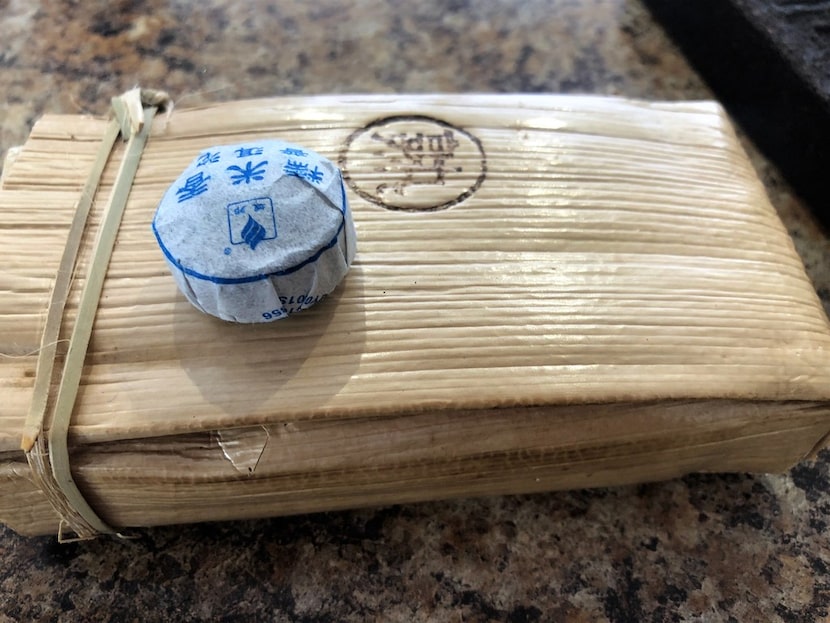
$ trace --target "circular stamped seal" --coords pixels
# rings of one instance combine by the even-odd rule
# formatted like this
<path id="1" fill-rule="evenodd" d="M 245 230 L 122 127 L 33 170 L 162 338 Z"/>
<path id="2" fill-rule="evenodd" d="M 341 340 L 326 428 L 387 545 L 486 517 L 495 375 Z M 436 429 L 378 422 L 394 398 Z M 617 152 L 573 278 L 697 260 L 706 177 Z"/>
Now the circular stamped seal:
<path id="1" fill-rule="evenodd" d="M 462 128 L 432 117 L 419 115 L 400 115 L 378 119 L 352 133 L 347 140 L 339 158 L 339 164 L 345 181 L 357 194 L 368 201 L 390 210 L 411 211 L 435 211 L 449 208 L 464 201 L 476 192 L 485 180 L 487 169 L 485 152 L 479 139 Z"/>

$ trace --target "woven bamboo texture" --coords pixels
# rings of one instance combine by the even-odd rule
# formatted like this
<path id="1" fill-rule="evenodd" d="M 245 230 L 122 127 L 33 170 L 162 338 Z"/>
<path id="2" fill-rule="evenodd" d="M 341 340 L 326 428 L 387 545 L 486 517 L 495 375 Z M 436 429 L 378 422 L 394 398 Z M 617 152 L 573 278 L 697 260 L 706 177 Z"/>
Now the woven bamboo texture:
<path id="1" fill-rule="evenodd" d="M 157 116 L 132 188 L 100 300 L 69 431 L 73 476 L 89 502 L 111 526 L 123 527 L 264 516 L 472 495 L 529 492 L 664 479 L 695 471 L 778 471 L 809 454 L 830 430 L 830 326 L 800 260 L 720 106 L 710 102 L 654 103 L 580 96 L 426 95 L 277 98 L 219 104 Z M 341 286 L 326 300 L 285 320 L 254 326 L 231 325 L 199 313 L 179 294 L 149 228 L 161 195 L 192 159 L 214 145 L 257 141 L 276 137 L 314 149 L 342 165 L 358 235 L 358 258 Z M 6 164 L 0 196 L 0 236 L 5 266 L 0 278 L 0 520 L 28 535 L 55 531 L 59 518 L 32 479 L 20 445 L 52 283 L 76 204 L 108 122 L 78 115 L 42 117 L 14 161 Z M 58 346 L 59 363 L 71 331 L 100 213 L 125 149 L 117 146 L 104 172 L 78 260 Z"/>

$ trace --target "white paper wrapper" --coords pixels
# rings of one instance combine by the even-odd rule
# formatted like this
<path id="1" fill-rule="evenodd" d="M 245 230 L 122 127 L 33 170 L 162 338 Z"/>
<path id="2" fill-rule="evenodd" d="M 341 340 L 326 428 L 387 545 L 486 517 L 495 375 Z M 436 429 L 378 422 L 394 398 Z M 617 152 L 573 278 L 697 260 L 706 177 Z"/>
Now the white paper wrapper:
<path id="1" fill-rule="evenodd" d="M 271 140 L 216 147 L 203 151 L 167 190 L 155 214 L 151 227 L 179 288 L 194 306 L 206 313 L 231 321 L 249 323 L 275 321 L 311 306 L 333 290 L 345 276 L 356 252 L 356 236 L 340 171 L 331 161 L 310 150 L 287 142 Z"/>

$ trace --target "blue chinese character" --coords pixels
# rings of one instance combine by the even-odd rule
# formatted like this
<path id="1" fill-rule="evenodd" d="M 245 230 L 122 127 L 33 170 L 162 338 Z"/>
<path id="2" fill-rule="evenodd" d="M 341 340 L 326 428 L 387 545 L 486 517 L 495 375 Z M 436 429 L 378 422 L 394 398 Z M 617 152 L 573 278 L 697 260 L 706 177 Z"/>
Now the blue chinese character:
<path id="1" fill-rule="evenodd" d="M 220 156 L 220 152 L 213 153 L 208 151 L 200 155 L 197 161 L 197 166 L 201 167 L 210 163 L 215 163 L 219 161 Z"/>
<path id="2" fill-rule="evenodd" d="M 242 206 L 238 206 L 234 207 L 233 212 L 234 215 L 240 215 L 245 213 L 245 205 L 240 205 Z"/>
<path id="3" fill-rule="evenodd" d="M 231 179 L 234 185 L 244 183 L 248 184 L 253 180 L 263 180 L 265 175 L 265 167 L 268 161 L 262 161 L 254 166 L 251 161 L 247 161 L 244 169 L 235 165 L 228 166 L 226 170 L 238 172 L 231 175 Z"/>
<path id="4" fill-rule="evenodd" d="M 283 172 L 288 175 L 304 178 L 308 175 L 308 164 L 292 160 L 289 159 L 283 168 Z"/>
<path id="5" fill-rule="evenodd" d="M 257 203 L 253 203 L 253 208 L 255 212 L 259 212 L 265 210 L 266 206 L 264 203 L 258 202 Z"/>
<path id="6" fill-rule="evenodd" d="M 317 165 L 315 165 L 314 169 L 309 171 L 306 176 L 309 181 L 317 183 L 321 183 L 323 179 L 323 172 L 319 170 Z"/>
<path id="7" fill-rule="evenodd" d="M 281 153 L 293 156 L 304 157 L 308 155 L 307 153 L 300 149 L 294 148 L 286 148 L 282 150 L 281 149 Z"/>
<path id="8" fill-rule="evenodd" d="M 255 155 L 262 155 L 263 151 L 263 147 L 241 147 L 237 149 L 236 148 L 235 152 L 238 158 L 249 157 Z"/>
<path id="9" fill-rule="evenodd" d="M 176 191 L 178 197 L 177 202 L 178 203 L 191 199 L 207 191 L 208 187 L 207 182 L 210 178 L 210 176 L 205 176 L 203 172 L 200 172 L 186 179 L 185 184 Z"/>

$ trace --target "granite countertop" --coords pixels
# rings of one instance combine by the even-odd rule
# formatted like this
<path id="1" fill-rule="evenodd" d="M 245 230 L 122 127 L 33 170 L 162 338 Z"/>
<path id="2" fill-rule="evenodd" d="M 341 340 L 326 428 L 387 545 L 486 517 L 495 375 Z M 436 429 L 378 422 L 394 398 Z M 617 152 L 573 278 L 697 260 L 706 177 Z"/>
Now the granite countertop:
<path id="1" fill-rule="evenodd" d="M 830 451 L 781 475 L 697 475 L 658 484 L 524 496 L 493 497 L 265 520 L 148 529 L 135 540 L 58 545 L 54 537 L 24 538 L 0 527 L 0 621 L 298 620 L 303 621 L 663 621 L 808 622 L 830 618 Z M 583 92 L 669 100 L 713 97 L 638 0 L 423 1 L 322 0 L 312 3 L 247 0 L 104 2 L 0 0 L 0 84 L 6 100 L 0 111 L 0 149 L 23 143 L 33 121 L 44 112 L 104 114 L 110 97 L 138 84 L 170 91 L 179 106 L 270 95 L 363 92 Z M 830 244 L 811 214 L 747 140 L 746 147 L 788 229 L 827 308 L 830 304 Z"/>

